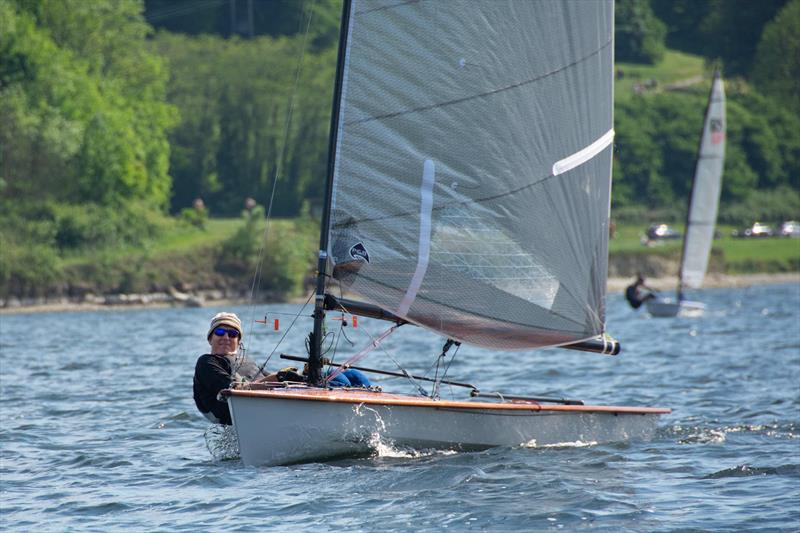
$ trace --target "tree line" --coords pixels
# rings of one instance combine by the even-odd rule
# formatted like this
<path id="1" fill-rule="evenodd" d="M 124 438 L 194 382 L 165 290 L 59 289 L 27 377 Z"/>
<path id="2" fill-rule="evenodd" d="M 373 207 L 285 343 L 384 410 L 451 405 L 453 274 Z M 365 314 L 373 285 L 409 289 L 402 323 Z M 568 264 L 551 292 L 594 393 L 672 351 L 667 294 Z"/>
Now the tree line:
<path id="1" fill-rule="evenodd" d="M 236 216 L 248 197 L 271 209 L 275 216 L 293 216 L 322 196 L 341 1 L 145 0 L 0 0 L 0 247 L 0 281 L 7 278 L 13 257 L 21 265 L 36 263 L 28 255 L 34 242 L 61 252 L 118 241 L 136 243 L 159 231 L 159 214 L 180 213 L 200 197 L 212 216 Z M 728 84 L 728 155 L 724 174 L 723 215 L 736 224 L 759 214 L 776 217 L 800 212 L 800 0 L 616 0 L 616 55 L 619 62 L 659 64 L 668 48 L 704 56 L 709 67 L 721 67 Z M 678 217 L 689 187 L 708 84 L 684 91 L 655 91 L 617 104 L 613 204 L 614 212 L 644 218 L 660 208 Z"/>
<path id="2" fill-rule="evenodd" d="M 796 30 L 800 25 L 800 0 L 766 0 L 759 2 L 740 0 L 616 0 L 616 60 L 632 63 L 658 64 L 667 48 L 704 56 L 709 74 L 713 68 L 720 68 L 726 81 L 727 103 L 727 143 L 720 217 L 723 222 L 746 225 L 756 219 L 796 218 L 800 212 L 800 35 Z M 613 208 L 621 216 L 643 217 L 647 211 L 678 220 L 682 219 L 694 169 L 696 152 L 711 79 L 685 90 L 645 92 L 634 98 L 618 102 L 615 108 L 616 127 Z"/>

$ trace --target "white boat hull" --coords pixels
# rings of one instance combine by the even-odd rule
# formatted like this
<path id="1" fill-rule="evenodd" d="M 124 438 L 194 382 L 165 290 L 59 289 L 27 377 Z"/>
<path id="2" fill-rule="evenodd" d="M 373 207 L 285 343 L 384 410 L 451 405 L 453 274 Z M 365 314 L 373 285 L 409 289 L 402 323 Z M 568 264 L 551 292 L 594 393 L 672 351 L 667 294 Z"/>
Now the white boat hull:
<path id="1" fill-rule="evenodd" d="M 670 412 L 666 409 L 599 406 L 543 405 L 532 403 L 504 403 L 440 401 L 360 390 L 337 389 L 329 390 L 301 387 L 296 389 L 234 390 L 226 392 L 239 444 L 241 459 L 246 465 L 278 465 L 369 453 L 380 443 L 417 449 L 479 450 L 497 446 L 535 446 L 580 442 L 588 443 L 650 438 L 655 431 L 658 415 Z"/>
<path id="2" fill-rule="evenodd" d="M 706 305 L 701 302 L 691 301 L 687 300 L 675 301 L 667 299 L 652 299 L 646 301 L 645 304 L 648 312 L 654 317 L 696 316 L 703 314 Z"/>

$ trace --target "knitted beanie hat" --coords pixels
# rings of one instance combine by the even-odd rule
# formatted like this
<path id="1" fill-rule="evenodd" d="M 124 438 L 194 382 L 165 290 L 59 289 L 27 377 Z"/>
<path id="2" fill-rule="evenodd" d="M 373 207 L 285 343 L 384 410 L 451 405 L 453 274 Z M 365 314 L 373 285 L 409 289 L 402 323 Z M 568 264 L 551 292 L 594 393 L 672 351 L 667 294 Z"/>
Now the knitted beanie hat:
<path id="1" fill-rule="evenodd" d="M 234 313 L 220 312 L 213 317 L 211 321 L 207 336 L 209 340 L 215 328 L 225 325 L 229 326 L 237 330 L 240 334 L 240 338 L 243 337 L 243 330 L 241 322 L 238 316 Z"/>

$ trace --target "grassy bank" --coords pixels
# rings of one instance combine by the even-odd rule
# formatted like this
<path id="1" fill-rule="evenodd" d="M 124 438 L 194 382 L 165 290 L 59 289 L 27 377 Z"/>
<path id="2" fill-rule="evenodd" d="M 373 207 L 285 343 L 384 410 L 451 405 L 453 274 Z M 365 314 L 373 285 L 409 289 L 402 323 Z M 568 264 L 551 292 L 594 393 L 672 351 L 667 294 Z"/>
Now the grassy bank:
<path id="1" fill-rule="evenodd" d="M 203 229 L 185 225 L 173 227 L 159 239 L 149 244 L 145 249 L 121 248 L 104 253 L 103 263 L 134 266 L 146 270 L 141 273 L 138 288 L 145 291 L 147 282 L 162 286 L 176 285 L 186 288 L 216 284 L 227 287 L 248 287 L 255 270 L 254 258 L 245 257 L 226 268 L 219 268 L 225 261 L 227 246 L 243 228 L 243 220 L 237 219 L 209 219 Z M 283 294 L 290 297 L 298 294 L 309 274 L 313 272 L 318 226 L 306 220 L 273 220 L 270 225 L 271 237 L 266 247 L 262 276 L 265 287 L 278 286 L 287 287 Z M 720 235 L 713 245 L 710 271 L 722 274 L 779 273 L 800 271 L 800 239 L 779 238 L 739 239 L 731 237 L 732 227 L 722 226 L 717 229 Z M 661 270 L 650 274 L 655 275 L 675 274 L 666 270 L 677 267 L 682 245 L 680 240 L 665 241 L 653 246 L 645 246 L 640 242 L 647 225 L 626 224 L 617 226 L 614 237 L 609 242 L 610 263 L 617 266 L 617 275 L 627 276 L 635 274 L 637 262 L 654 261 Z M 84 256 L 67 259 L 73 270 L 86 272 L 86 267 L 97 262 L 97 258 Z M 265 223 L 261 220 L 251 230 L 251 239 L 259 240 L 264 236 Z M 161 272 L 161 281 L 152 271 Z M 92 275 L 83 282 L 92 284 Z M 675 226 L 676 230 L 683 232 L 683 226 Z M 283 269 L 294 269 L 298 272 L 288 272 Z"/>
<path id="2" fill-rule="evenodd" d="M 210 290 L 233 296 L 250 293 L 259 260 L 262 264 L 261 277 L 257 281 L 256 294 L 265 299 L 284 300 L 305 294 L 314 270 L 314 258 L 319 226 L 307 218 L 271 221 L 268 234 L 264 219 L 256 217 L 251 220 L 244 218 L 207 220 L 203 227 L 177 223 L 170 226 L 157 237 L 140 246 L 109 247 L 78 254 L 69 254 L 58 259 L 56 278 L 41 284 L 38 292 L 29 296 L 61 296 L 75 298 L 88 294 L 146 293 L 178 291 L 187 292 Z M 719 227 L 720 237 L 714 243 L 709 269 L 711 273 L 728 275 L 760 273 L 800 272 L 800 238 L 737 239 L 730 236 L 732 227 Z M 644 246 L 641 241 L 646 225 L 626 224 L 617 226 L 614 237 L 610 241 L 609 277 L 629 277 L 640 271 L 651 277 L 675 275 L 681 251 L 681 240 L 664 241 L 654 246 Z M 262 257 L 261 246 L 266 234 L 267 240 Z M 676 230 L 683 232 L 683 227 L 675 226 Z"/>
<path id="3" fill-rule="evenodd" d="M 20 263 L 31 265 L 20 246 L 13 247 L 8 255 L 17 261 L 12 270 L 6 264 L 0 299 L 81 298 L 87 295 L 212 291 L 232 297 L 251 292 L 255 282 L 255 293 L 261 297 L 276 300 L 289 299 L 304 291 L 309 277 L 318 235 L 318 228 L 306 218 L 288 220 L 274 219 L 267 225 L 259 208 L 252 215 L 227 219 L 210 219 L 197 226 L 177 219 L 162 225 L 156 235 L 137 244 L 116 244 L 64 251 L 56 247 L 38 246 L 47 252 L 46 268 L 30 268 L 20 271 Z M 254 278 L 260 262 L 261 277 Z"/>
<path id="4" fill-rule="evenodd" d="M 714 240 L 708 271 L 726 275 L 760 273 L 779 273 L 800 271 L 800 239 L 781 237 L 759 238 L 736 238 L 732 236 L 733 226 L 717 226 L 718 237 Z M 610 263 L 626 261 L 635 264 L 637 259 L 642 263 L 655 260 L 667 264 L 676 269 L 681 253 L 682 241 L 678 239 L 659 242 L 653 246 L 642 245 L 642 239 L 647 225 L 626 224 L 616 228 L 614 237 L 609 242 Z M 674 225 L 674 229 L 683 234 L 685 228 L 681 225 Z M 655 275 L 674 274 L 674 272 L 656 272 Z M 635 272 L 628 271 L 619 273 L 623 275 L 631 275 Z"/>
<path id="5" fill-rule="evenodd" d="M 662 60 L 657 65 L 626 63 L 616 63 L 617 77 L 615 84 L 615 103 L 623 102 L 632 98 L 637 94 L 637 90 L 655 91 L 688 86 L 698 83 L 708 83 L 702 79 L 707 72 L 703 57 L 667 49 Z"/>

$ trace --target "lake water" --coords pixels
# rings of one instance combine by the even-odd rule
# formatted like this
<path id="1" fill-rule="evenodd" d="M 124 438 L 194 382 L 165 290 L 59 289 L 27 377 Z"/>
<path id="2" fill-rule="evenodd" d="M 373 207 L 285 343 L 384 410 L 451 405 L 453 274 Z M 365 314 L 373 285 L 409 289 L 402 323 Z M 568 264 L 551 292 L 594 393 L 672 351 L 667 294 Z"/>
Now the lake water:
<path id="1" fill-rule="evenodd" d="M 247 468 L 237 459 L 215 458 L 204 437 L 209 425 L 193 406 L 191 386 L 194 361 L 207 347 L 204 336 L 211 315 L 220 309 L 166 309 L 2 315 L 0 324 L 0 528 L 9 531 L 246 531 L 265 530 L 288 531 L 549 531 L 800 531 L 800 284 L 703 291 L 709 310 L 703 318 L 654 319 L 628 308 L 619 293 L 608 296 L 608 331 L 623 342 L 623 353 L 615 358 L 563 350 L 496 354 L 463 346 L 447 376 L 472 383 L 487 391 L 580 398 L 589 403 L 672 407 L 653 441 L 549 448 L 499 448 L 473 453 L 416 452 L 384 446 L 372 457 L 281 467 Z M 442 341 L 409 325 L 385 340 L 386 350 L 415 373 L 426 373 Z M 261 363 L 283 332 L 256 324 L 246 335 L 251 357 Z M 347 333 L 358 349 L 386 324 L 363 319 Z M 280 351 L 301 354 L 309 319 L 302 318 Z M 365 367 L 396 368 L 380 349 L 361 362 Z M 232 307 L 246 320 L 263 317 L 265 308 Z M 407 390 L 400 380 L 374 378 L 386 390 Z M 297 312 L 300 306 L 269 306 L 268 311 Z M 267 368 L 275 369 L 288 364 L 273 356 Z M 209 433 L 208 444 L 219 447 L 220 437 Z"/>

